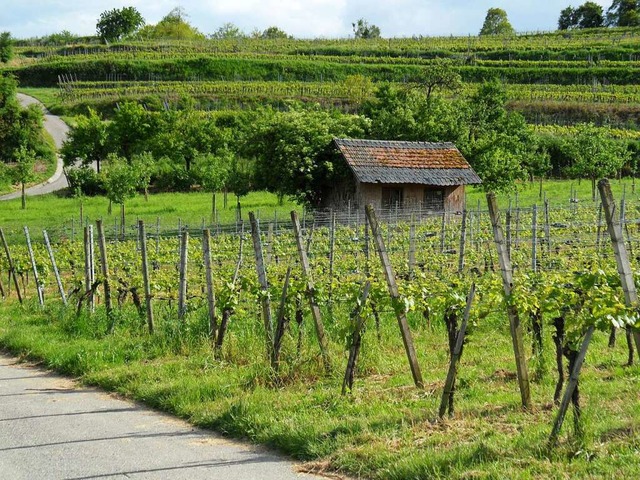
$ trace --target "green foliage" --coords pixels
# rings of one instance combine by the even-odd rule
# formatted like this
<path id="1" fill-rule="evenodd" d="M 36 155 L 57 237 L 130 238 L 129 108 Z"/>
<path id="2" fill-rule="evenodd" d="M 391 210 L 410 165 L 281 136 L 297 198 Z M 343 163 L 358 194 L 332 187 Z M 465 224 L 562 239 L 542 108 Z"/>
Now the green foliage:
<path id="1" fill-rule="evenodd" d="M 69 133 L 62 147 L 60 152 L 66 166 L 73 166 L 79 161 L 84 165 L 90 165 L 96 163 L 98 172 L 100 172 L 101 161 L 105 159 L 111 145 L 107 135 L 107 126 L 93 109 L 89 109 L 88 116 L 78 116 L 75 125 L 71 126 Z"/>
<path id="2" fill-rule="evenodd" d="M 270 26 L 260 33 L 259 31 L 257 34 L 258 38 L 267 39 L 284 39 L 293 38 L 291 36 L 276 26 Z"/>
<path id="3" fill-rule="evenodd" d="M 107 198 L 114 203 L 123 205 L 126 200 L 134 197 L 137 189 L 140 185 L 140 178 L 137 169 L 124 158 L 111 154 L 108 158 L 108 163 L 102 175 L 103 183 Z"/>
<path id="4" fill-rule="evenodd" d="M 11 36 L 10 32 L 5 31 L 0 33 L 0 63 L 8 63 L 13 57 L 14 53 L 13 40 Z"/>
<path id="5" fill-rule="evenodd" d="M 626 27 L 634 27 L 640 25 L 640 3 L 636 0 L 614 0 L 607 11 L 607 21 L 611 26 Z"/>
<path id="6" fill-rule="evenodd" d="M 506 11 L 500 8 L 490 8 L 487 12 L 483 25 L 480 31 L 479 35 L 483 36 L 490 35 L 498 35 L 503 36 L 515 34 L 515 31 L 508 19 Z"/>
<path id="7" fill-rule="evenodd" d="M 218 155 L 206 154 L 196 157 L 193 172 L 195 181 L 205 190 L 213 193 L 221 191 L 229 184 L 230 177 L 233 173 L 234 162 L 231 153 L 227 151 L 220 151 Z"/>
<path id="8" fill-rule="evenodd" d="M 234 39 L 245 38 L 247 35 L 242 31 L 235 24 L 227 22 L 218 28 L 210 37 L 217 40 L 230 39 Z"/>
<path id="9" fill-rule="evenodd" d="M 77 167 L 65 168 L 65 174 L 69 184 L 69 188 L 71 192 L 79 192 L 83 195 L 94 196 L 104 194 L 105 192 L 103 185 L 102 178 L 94 169 L 87 165 Z"/>
<path id="10" fill-rule="evenodd" d="M 598 128 L 591 124 L 584 124 L 579 126 L 575 135 L 567 139 L 566 148 L 574 163 L 568 169 L 568 173 L 578 178 L 590 178 L 592 185 L 592 197 L 595 201 L 595 185 L 597 179 L 614 175 L 630 160 L 630 154 L 626 145 L 612 138 L 607 129 Z"/>
<path id="11" fill-rule="evenodd" d="M 604 26 L 605 20 L 603 7 L 595 2 L 588 1 L 576 9 L 570 6 L 562 10 L 558 22 L 558 26 L 559 30 L 593 28 L 598 28 Z"/>
<path id="12" fill-rule="evenodd" d="M 102 12 L 96 26 L 98 36 L 109 42 L 118 41 L 134 32 L 144 25 L 145 21 L 143 17 L 135 7 L 124 7 L 120 9 L 114 9 Z"/>
<path id="13" fill-rule="evenodd" d="M 190 25 L 187 20 L 188 16 L 182 7 L 177 7 L 172 10 L 155 25 L 148 25 L 142 28 L 139 32 L 140 37 L 148 40 L 153 39 L 192 40 L 201 40 L 207 38 L 192 25 Z"/>
<path id="14" fill-rule="evenodd" d="M 373 39 L 380 38 L 381 36 L 380 28 L 377 25 L 369 24 L 367 20 L 363 18 L 359 18 L 356 23 L 352 23 L 352 26 L 354 34 L 354 38 L 359 39 Z"/>
<path id="15" fill-rule="evenodd" d="M 325 190 L 336 185 L 346 177 L 347 167 L 340 160 L 332 143 L 334 137 L 362 137 L 367 127 L 367 122 L 361 117 L 313 110 L 313 111 L 267 112 L 256 122 L 252 136 L 248 140 L 249 151 L 256 157 L 256 177 L 260 182 L 259 186 L 283 196 L 294 196 L 298 201 L 312 205 L 319 205 Z"/>

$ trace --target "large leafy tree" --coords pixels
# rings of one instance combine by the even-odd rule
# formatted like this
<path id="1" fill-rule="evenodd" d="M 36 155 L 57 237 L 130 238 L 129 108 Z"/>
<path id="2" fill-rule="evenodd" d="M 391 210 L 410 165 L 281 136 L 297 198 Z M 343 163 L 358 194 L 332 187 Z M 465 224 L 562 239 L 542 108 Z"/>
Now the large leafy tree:
<path id="1" fill-rule="evenodd" d="M 233 162 L 233 158 L 230 151 L 224 150 L 215 155 L 211 154 L 205 154 L 197 157 L 194 164 L 194 176 L 197 182 L 204 190 L 212 194 L 212 222 L 215 222 L 217 209 L 216 193 L 228 187 L 230 179 Z"/>
<path id="2" fill-rule="evenodd" d="M 356 39 L 367 39 L 380 38 L 381 34 L 380 28 L 374 24 L 370 24 L 365 18 L 359 18 L 356 23 L 352 23 L 353 32 Z"/>
<path id="3" fill-rule="evenodd" d="M 101 163 L 106 157 L 108 153 L 110 144 L 107 134 L 107 125 L 93 109 L 89 109 L 88 116 L 78 116 L 75 125 L 71 127 L 69 134 L 62 147 L 61 152 L 64 162 L 66 166 L 73 166 L 79 161 L 84 165 L 96 164 L 97 173 L 100 173 Z"/>
<path id="4" fill-rule="evenodd" d="M 331 112 L 313 111 L 273 112 L 268 110 L 255 124 L 253 134 L 247 143 L 249 153 L 256 157 L 256 178 L 262 183 L 258 186 L 276 193 L 281 196 L 291 196 L 302 202 L 315 206 L 321 203 L 323 192 L 345 178 L 348 171 L 333 147 L 332 140 L 336 137 L 360 137 L 365 133 L 366 123 L 365 118 Z"/>
<path id="5" fill-rule="evenodd" d="M 148 25 L 140 30 L 140 37 L 148 39 L 163 39 L 186 40 L 197 40 L 207 38 L 199 30 L 191 25 L 188 21 L 188 15 L 182 7 L 177 7 L 172 10 L 155 25 Z"/>
<path id="6" fill-rule="evenodd" d="M 622 27 L 629 26 L 636 26 L 640 25 L 640 2 L 637 0 L 613 0 L 612 4 L 607 11 L 607 21 L 609 25 Z"/>
<path id="7" fill-rule="evenodd" d="M 96 26 L 98 36 L 110 42 L 117 41 L 128 35 L 133 33 L 145 24 L 145 20 L 140 13 L 135 7 L 124 7 L 120 9 L 114 9 L 102 12 Z"/>
<path id="8" fill-rule="evenodd" d="M 576 9 L 570 6 L 562 10 L 558 22 L 558 30 L 564 30 L 576 28 L 598 28 L 604 26 L 605 19 L 603 7 L 596 3 L 591 1 L 588 1 Z"/>
<path id="9" fill-rule="evenodd" d="M 227 22 L 221 26 L 212 34 L 209 36 L 213 39 L 234 39 L 243 38 L 247 35 L 242 31 L 235 24 Z"/>
<path id="10" fill-rule="evenodd" d="M 23 145 L 15 152 L 15 164 L 12 170 L 12 176 L 15 183 L 19 183 L 21 187 L 21 205 L 22 209 L 26 209 L 26 184 L 35 180 L 35 174 L 34 169 L 36 162 L 36 152 Z"/>
<path id="11" fill-rule="evenodd" d="M 482 35 L 511 35 L 515 33 L 513 26 L 509 22 L 506 11 L 500 8 L 490 8 L 487 12 L 484 22 L 479 34 Z"/>
<path id="12" fill-rule="evenodd" d="M 0 33 L 0 62 L 5 63 L 9 62 L 13 57 L 13 41 L 10 32 L 5 31 Z"/>
<path id="13" fill-rule="evenodd" d="M 584 124 L 579 126 L 577 133 L 566 141 L 566 148 L 569 155 L 573 160 L 573 164 L 568 169 L 568 173 L 578 178 L 590 178 L 592 187 L 592 200 L 596 200 L 596 182 L 599 178 L 614 175 L 629 161 L 630 155 L 627 146 L 613 138 L 607 128 L 600 128 L 590 124 Z"/>

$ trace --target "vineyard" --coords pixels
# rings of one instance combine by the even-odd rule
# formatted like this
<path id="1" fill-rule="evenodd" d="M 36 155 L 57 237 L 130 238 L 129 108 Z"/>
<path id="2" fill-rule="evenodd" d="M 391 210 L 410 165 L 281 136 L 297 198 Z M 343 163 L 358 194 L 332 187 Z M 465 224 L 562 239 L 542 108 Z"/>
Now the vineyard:
<path id="1" fill-rule="evenodd" d="M 194 97 L 203 109 L 225 109 L 276 103 L 282 100 L 298 100 L 351 110 L 374 93 L 371 85 L 349 85 L 351 77 L 361 75 L 375 83 L 388 82 L 403 85 L 416 81 L 443 58 L 451 60 L 464 83 L 463 94 L 473 90 L 479 82 L 498 77 L 506 84 L 510 107 L 524 113 L 530 123 L 561 124 L 590 121 L 615 124 L 627 130 L 637 123 L 639 101 L 636 83 L 639 37 L 636 29 L 616 29 L 522 34 L 512 37 L 423 37 L 361 40 L 243 39 L 184 42 L 132 42 L 108 45 L 76 45 L 54 47 L 25 44 L 16 48 L 19 57 L 9 71 L 19 79 L 23 87 L 59 87 L 62 107 L 80 112 L 83 105 L 111 104 L 128 99 L 143 100 L 155 97 L 171 103 L 186 95 Z"/>
<path id="2" fill-rule="evenodd" d="M 290 221 L 258 220 L 255 216 L 221 231 L 210 227 L 162 231 L 142 222 L 127 236 L 105 234 L 104 224 L 84 226 L 84 237 L 43 236 L 25 227 L 26 241 L 6 245 L 2 261 L 4 295 L 19 298 L 38 310 L 38 303 L 54 315 L 51 321 L 70 335 L 106 340 L 128 335 L 141 346 L 126 354 L 131 360 L 145 358 L 158 348 L 169 349 L 177 359 L 203 347 L 219 369 L 242 367 L 254 387 L 296 389 L 296 385 L 320 382 L 336 395 L 358 395 L 359 390 L 405 408 L 419 404 L 431 419 L 473 417 L 466 400 L 472 392 L 484 402 L 506 401 L 464 379 L 466 368 L 488 368 L 491 375 L 511 375 L 513 355 L 497 365 L 492 350 L 508 339 L 507 319 L 519 314 L 519 345 L 515 346 L 519 388 L 513 381 L 498 388 L 511 390 L 508 402 L 536 409 L 538 404 L 560 403 L 565 384 L 574 382 L 566 375 L 565 356 L 573 373 L 593 331 L 614 346 L 616 329 L 627 333 L 628 363 L 634 362 L 632 326 L 638 317 L 635 309 L 627 307 L 616 264 L 622 244 L 632 257 L 640 248 L 638 205 L 624 198 L 619 205 L 524 208 L 516 205 L 501 212 L 473 209 L 463 213 L 412 217 L 393 211 L 345 214 L 321 212 L 301 218 L 292 213 Z M 574 403 L 574 438 L 583 439 L 582 407 L 589 413 L 597 399 L 587 397 Z M 78 353 L 72 369 L 108 359 L 109 348 L 94 358 Z M 619 243 L 612 245 L 606 223 L 621 225 Z M 407 393 L 412 377 L 419 391 L 428 390 L 427 397 Z M 199 402 L 208 402 L 225 393 L 202 392 Z M 513 275 L 506 298 L 503 274 Z M 605 355 L 601 341 L 593 359 Z M 551 417 L 548 411 L 543 422 L 550 431 Z M 559 432 L 555 430 L 548 442 L 555 443 Z M 526 390 L 522 373 L 529 369 Z M 303 458 L 318 458 L 308 449 Z M 544 448 L 544 437 L 538 437 L 538 448 Z"/>

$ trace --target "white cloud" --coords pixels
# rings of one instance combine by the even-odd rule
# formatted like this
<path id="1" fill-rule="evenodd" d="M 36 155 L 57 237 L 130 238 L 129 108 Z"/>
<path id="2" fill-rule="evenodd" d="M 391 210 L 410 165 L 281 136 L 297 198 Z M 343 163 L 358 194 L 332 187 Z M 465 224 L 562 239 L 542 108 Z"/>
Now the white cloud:
<path id="1" fill-rule="evenodd" d="M 182 6 L 190 16 L 190 22 L 204 33 L 211 33 L 224 23 L 231 22 L 248 32 L 256 27 L 260 29 L 275 25 L 297 37 L 344 37 L 352 35 L 351 23 L 362 17 L 380 27 L 383 36 L 444 35 L 476 34 L 479 30 L 489 7 L 498 7 L 506 9 L 511 22 L 518 31 L 555 29 L 560 11 L 566 6 L 583 4 L 583 0 L 395 0 L 382 1 L 362 0 L 109 0 L 84 0 L 77 2 L 66 0 L 13 0 L 12 8 L 4 8 L 0 23 L 0 31 L 10 30 L 16 37 L 41 36 L 66 29 L 74 33 L 86 35 L 94 33 L 96 21 L 102 11 L 125 6 L 135 6 L 149 23 L 156 23 L 175 6 Z M 607 0 L 595 0 L 606 8 L 612 3 Z"/>

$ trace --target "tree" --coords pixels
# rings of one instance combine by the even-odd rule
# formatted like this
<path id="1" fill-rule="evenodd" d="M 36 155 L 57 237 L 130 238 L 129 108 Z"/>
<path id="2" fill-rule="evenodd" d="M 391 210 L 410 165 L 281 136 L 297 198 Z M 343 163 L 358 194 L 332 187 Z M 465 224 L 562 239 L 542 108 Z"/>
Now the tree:
<path id="1" fill-rule="evenodd" d="M 214 32 L 210 37 L 213 39 L 234 39 L 243 38 L 247 35 L 238 28 L 235 24 L 231 23 L 225 23 Z"/>
<path id="2" fill-rule="evenodd" d="M 607 23 L 612 26 L 624 27 L 629 26 L 636 26 L 640 25 L 640 8 L 638 0 L 613 0 L 612 4 L 607 11 Z"/>
<path id="3" fill-rule="evenodd" d="M 630 159 L 630 154 L 626 146 L 613 138 L 607 128 L 597 127 L 592 124 L 583 124 L 578 127 L 577 133 L 567 140 L 566 147 L 567 151 L 573 160 L 573 163 L 567 172 L 577 178 L 585 177 L 591 179 L 592 193 L 592 201 L 596 200 L 596 181 L 600 178 L 616 174 Z"/>
<path id="4" fill-rule="evenodd" d="M 155 25 L 148 25 L 141 29 L 139 34 L 142 38 L 149 39 L 163 39 L 186 40 L 199 40 L 207 37 L 187 22 L 188 16 L 182 7 L 177 7 L 173 9 Z"/>
<path id="5" fill-rule="evenodd" d="M 282 30 L 276 26 L 270 26 L 263 31 L 259 36 L 260 38 L 267 39 L 288 39 L 293 37 Z"/>
<path id="6" fill-rule="evenodd" d="M 516 32 L 509 21 L 505 10 L 498 8 L 490 8 L 487 13 L 483 25 L 479 34 L 482 35 L 512 35 Z"/>
<path id="7" fill-rule="evenodd" d="M 358 21 L 352 24 L 355 39 L 369 39 L 380 38 L 381 34 L 380 29 L 378 26 L 368 23 L 368 21 L 361 17 Z"/>
<path id="8" fill-rule="evenodd" d="M 281 196 L 290 196 L 309 205 L 317 206 L 321 203 L 323 192 L 334 186 L 348 175 L 348 167 L 340 159 L 332 145 L 333 137 L 361 137 L 364 133 L 367 123 L 362 117 L 323 111 L 305 111 L 277 112 L 267 111 L 255 122 L 253 135 L 247 143 L 249 153 L 256 158 L 256 177 L 260 182 L 257 186 L 273 192 Z"/>
<path id="9" fill-rule="evenodd" d="M 15 154 L 15 165 L 12 169 L 12 176 L 15 183 L 20 183 L 21 187 L 21 205 L 22 209 L 26 209 L 26 184 L 33 181 L 35 177 L 34 169 L 36 161 L 36 155 L 34 151 L 23 145 L 19 148 Z"/>
<path id="10" fill-rule="evenodd" d="M 8 63 L 13 57 L 13 40 L 11 36 L 10 32 L 5 31 L 5 32 L 0 33 L 0 62 L 4 63 Z"/>
<path id="11" fill-rule="evenodd" d="M 453 61 L 449 59 L 436 58 L 430 65 L 426 67 L 421 75 L 415 80 L 426 90 L 427 100 L 430 100 L 432 93 L 438 88 L 454 91 L 460 89 L 462 85 L 462 80 L 460 75 L 455 69 Z"/>
<path id="12" fill-rule="evenodd" d="M 575 28 L 577 24 L 576 15 L 576 9 L 571 6 L 569 6 L 561 11 L 558 22 L 558 30 L 566 30 L 570 29 Z"/>
<path id="13" fill-rule="evenodd" d="M 78 117 L 75 125 L 71 127 L 67 138 L 64 142 L 60 152 L 66 166 L 73 166 L 79 161 L 84 165 L 92 165 L 95 161 L 97 172 L 100 173 L 101 161 L 107 156 L 110 144 L 107 133 L 107 125 L 93 109 L 90 108 L 87 116 L 82 115 Z"/>
<path id="14" fill-rule="evenodd" d="M 108 163 L 101 175 L 103 180 L 103 186 L 106 192 L 107 198 L 112 202 L 121 205 L 121 221 L 122 235 L 124 238 L 125 219 L 125 201 L 134 197 L 140 181 L 137 171 L 125 158 L 112 154 L 108 158 Z"/>
<path id="15" fill-rule="evenodd" d="M 576 17 L 578 28 L 584 29 L 585 28 L 598 28 L 603 26 L 605 22 L 603 7 L 592 1 L 587 1 L 576 10 Z"/>
<path id="16" fill-rule="evenodd" d="M 216 193 L 223 190 L 228 184 L 230 178 L 233 159 L 230 152 L 226 151 L 217 155 L 207 154 L 197 157 L 195 161 L 194 174 L 196 180 L 205 191 L 212 193 L 212 222 L 216 221 L 217 204 L 216 201 Z"/>
<path id="17" fill-rule="evenodd" d="M 145 20 L 135 7 L 124 7 L 120 9 L 114 9 L 102 12 L 96 26 L 98 36 L 109 42 L 119 41 L 124 37 L 133 33 L 145 24 Z"/>

